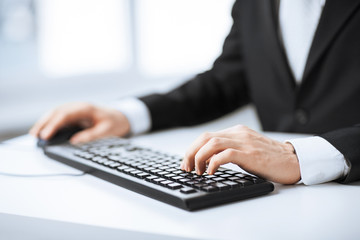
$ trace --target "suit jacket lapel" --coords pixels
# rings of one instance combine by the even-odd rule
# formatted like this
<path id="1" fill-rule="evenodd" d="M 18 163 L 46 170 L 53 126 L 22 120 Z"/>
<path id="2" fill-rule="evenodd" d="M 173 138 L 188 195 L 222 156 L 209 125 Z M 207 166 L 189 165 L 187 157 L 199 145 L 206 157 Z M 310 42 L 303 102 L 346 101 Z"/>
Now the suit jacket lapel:
<path id="1" fill-rule="evenodd" d="M 356 10 L 360 3 L 360 1 L 356 0 L 327 0 L 315 34 L 303 75 L 303 83 L 305 82 L 308 76 L 314 68 L 321 57 L 326 51 L 329 47 L 333 41 L 335 37 L 341 30 L 346 22 Z"/>

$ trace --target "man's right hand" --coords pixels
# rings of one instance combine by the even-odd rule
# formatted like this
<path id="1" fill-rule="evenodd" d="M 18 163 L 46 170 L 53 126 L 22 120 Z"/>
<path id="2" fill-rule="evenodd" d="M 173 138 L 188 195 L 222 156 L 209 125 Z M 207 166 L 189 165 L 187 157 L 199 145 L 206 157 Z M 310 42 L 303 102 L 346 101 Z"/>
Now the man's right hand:
<path id="1" fill-rule="evenodd" d="M 73 144 L 81 143 L 90 141 L 105 137 L 114 136 L 124 136 L 130 132 L 130 124 L 127 118 L 119 110 L 97 106 L 87 103 L 70 103 L 58 107 L 45 115 L 31 128 L 30 133 L 32 135 L 47 140 L 51 138 L 58 130 L 67 125 L 77 124 L 85 128 L 84 130 L 77 133 L 71 137 L 70 142 Z"/>

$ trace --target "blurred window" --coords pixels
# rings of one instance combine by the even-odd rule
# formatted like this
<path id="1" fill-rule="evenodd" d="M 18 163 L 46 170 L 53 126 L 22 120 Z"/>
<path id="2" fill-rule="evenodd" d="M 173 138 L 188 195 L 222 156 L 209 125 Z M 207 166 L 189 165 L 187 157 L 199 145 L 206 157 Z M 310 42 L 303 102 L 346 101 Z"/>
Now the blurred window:
<path id="1" fill-rule="evenodd" d="M 40 64 L 42 70 L 48 75 L 57 77 L 61 76 L 85 74 L 112 71 L 123 71 L 131 64 L 129 46 L 130 46 L 129 35 L 129 9 L 125 0 L 38 0 L 38 37 Z"/>
<path id="2" fill-rule="evenodd" d="M 230 10 L 234 0 L 83 0 L 0 0 L 0 49 L 2 53 L 0 57 L 0 77 L 23 75 L 32 76 L 61 77 L 109 72 L 127 72 L 140 74 L 144 76 L 180 76 L 206 70 L 221 51 L 222 43 L 231 26 Z"/>

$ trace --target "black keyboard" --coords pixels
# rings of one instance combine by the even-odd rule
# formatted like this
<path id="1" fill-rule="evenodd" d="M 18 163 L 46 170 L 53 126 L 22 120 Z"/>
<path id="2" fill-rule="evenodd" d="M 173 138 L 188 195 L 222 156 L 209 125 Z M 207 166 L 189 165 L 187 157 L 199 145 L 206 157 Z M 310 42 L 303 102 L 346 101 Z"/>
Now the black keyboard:
<path id="1" fill-rule="evenodd" d="M 179 169 L 182 158 L 178 156 L 161 152 L 148 148 L 136 145 L 126 139 L 116 138 L 110 138 L 92 142 L 82 145 L 76 146 L 66 143 L 55 145 L 45 146 L 44 151 L 46 155 L 56 160 L 128 189 L 177 207 L 187 210 L 195 210 L 266 194 L 274 190 L 273 184 L 260 178 L 240 172 L 220 167 L 214 175 L 198 175 L 194 172 L 186 172 Z"/>

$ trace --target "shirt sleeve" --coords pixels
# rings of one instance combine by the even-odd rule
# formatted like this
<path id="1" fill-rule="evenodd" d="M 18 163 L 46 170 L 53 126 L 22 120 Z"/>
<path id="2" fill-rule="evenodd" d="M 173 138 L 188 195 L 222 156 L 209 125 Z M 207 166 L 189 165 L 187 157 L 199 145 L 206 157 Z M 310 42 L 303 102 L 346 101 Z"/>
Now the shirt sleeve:
<path id="1" fill-rule="evenodd" d="M 136 98 L 125 98 L 114 102 L 109 105 L 108 106 L 116 109 L 120 111 L 125 115 L 128 120 L 130 124 L 130 133 L 134 135 L 144 133 L 150 130 L 151 128 L 151 118 L 150 113 L 146 105 L 140 100 Z"/>
<path id="2" fill-rule="evenodd" d="M 336 148 L 323 138 L 317 136 L 313 137 L 294 139 L 286 141 L 292 144 L 294 148 L 298 158 L 300 166 L 301 180 L 305 185 L 309 185 L 318 184 L 331 181 L 338 179 L 347 175 L 349 171 L 349 167 L 345 158 L 342 153 L 337 150 Z"/>

